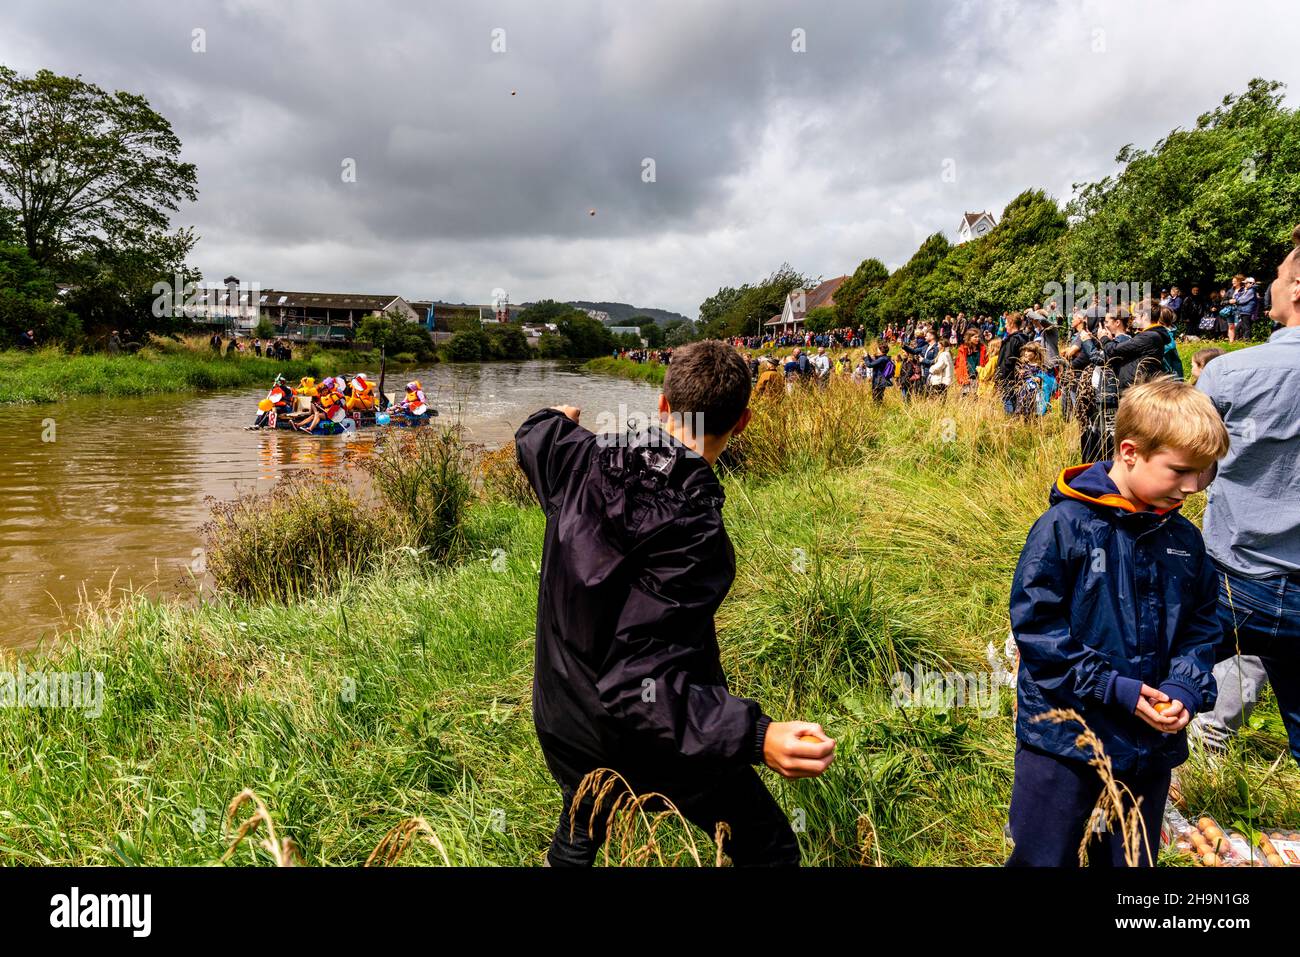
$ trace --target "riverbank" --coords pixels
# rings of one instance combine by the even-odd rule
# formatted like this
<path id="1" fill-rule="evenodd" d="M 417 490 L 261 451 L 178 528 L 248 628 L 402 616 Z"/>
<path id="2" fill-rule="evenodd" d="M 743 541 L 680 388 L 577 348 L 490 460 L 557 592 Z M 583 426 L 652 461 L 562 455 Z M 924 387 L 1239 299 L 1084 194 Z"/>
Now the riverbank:
<path id="1" fill-rule="evenodd" d="M 10 768 L 0 779 L 0 863 L 204 864 L 217 862 L 230 843 L 220 821 L 233 796 L 251 787 L 308 864 L 359 865 L 400 821 L 421 817 L 455 865 L 540 865 L 559 812 L 559 794 L 541 759 L 531 717 L 532 640 L 544 518 L 539 508 L 491 501 L 469 509 L 461 560 L 431 572 L 400 551 L 381 570 L 349 582 L 335 595 L 287 605 L 216 599 L 194 609 L 143 600 L 93 614 L 66 648 L 24 658 L 28 670 L 104 673 L 102 714 L 69 708 L 0 708 L 0 747 Z M 1028 527 L 1042 510 L 1059 467 L 1072 463 L 1078 436 L 1055 415 L 1035 425 L 1010 420 L 989 403 L 919 401 L 904 407 L 893 393 L 877 408 L 856 389 L 839 382 L 824 390 L 802 390 L 756 416 L 737 451 L 749 472 L 726 477 L 724 516 L 737 553 L 737 581 L 718 614 L 720 646 L 734 693 L 758 699 L 775 719 L 817 719 L 838 742 L 837 760 L 821 780 L 788 781 L 764 770 L 764 781 L 800 828 L 806 865 L 998 865 L 1009 851 L 1003 837 L 1015 745 L 1010 691 L 963 708 L 896 707 L 893 675 L 953 671 L 988 677 L 987 646 L 1003 646 L 1010 578 Z M 1267 694 L 1220 770 L 1195 759 L 1183 769 L 1183 789 L 1193 808 L 1227 822 L 1243 820 L 1241 787 L 1261 821 L 1300 825 L 1300 776 L 1287 751 L 1274 700 Z M 402 863 L 441 864 L 443 852 L 418 836 Z M 245 841 L 232 860 L 267 863 L 270 855 Z M 665 855 L 679 849 L 683 828 L 666 824 Z M 691 831 L 704 862 L 712 860 L 708 836 Z M 8 654 L 0 672 L 17 668 Z"/>
<path id="2" fill-rule="evenodd" d="M 379 351 L 323 349 L 311 345 L 294 349 L 297 357 L 287 362 L 248 354 L 219 355 L 209 350 L 206 340 L 190 337 L 181 341 L 157 340 L 133 354 L 110 355 L 105 353 L 69 354 L 53 346 L 36 351 L 0 350 L 0 404 L 57 402 L 80 396 L 125 397 L 270 385 L 278 373 L 294 381 L 304 376 L 318 378 L 339 373 L 365 370 L 377 375 L 380 361 Z M 417 363 L 413 355 L 402 354 L 388 357 L 388 369 L 408 368 Z"/>
<path id="3" fill-rule="evenodd" d="M 302 376 L 320 377 L 339 371 L 339 358 L 333 353 L 321 353 L 309 359 L 297 359 L 287 362 L 255 357 L 221 357 L 192 354 L 160 354 L 147 349 L 138 354 L 110 356 L 105 354 L 69 355 L 55 349 L 44 349 L 36 352 L 0 351 L 0 404 L 57 402 L 77 396 L 123 397 L 178 392 L 188 392 L 259 385 L 269 387 L 277 374 L 283 374 L 295 381 Z"/>
<path id="4" fill-rule="evenodd" d="M 640 363 L 627 359 L 605 356 L 596 358 L 584 363 L 582 369 L 586 372 L 613 375 L 630 380 L 646 382 L 655 385 L 663 385 L 667 366 L 657 362 L 644 362 Z"/>

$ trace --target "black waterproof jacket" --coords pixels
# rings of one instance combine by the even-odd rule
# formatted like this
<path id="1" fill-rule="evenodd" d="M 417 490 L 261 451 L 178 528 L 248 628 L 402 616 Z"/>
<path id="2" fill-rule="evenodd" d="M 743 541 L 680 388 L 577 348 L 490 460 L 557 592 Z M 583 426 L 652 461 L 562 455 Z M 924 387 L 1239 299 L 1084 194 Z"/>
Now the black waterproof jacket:
<path id="1" fill-rule="evenodd" d="M 1115 368 L 1119 381 L 1119 390 L 1121 395 L 1138 380 L 1152 378 L 1163 373 L 1163 357 L 1166 350 L 1174 340 L 1172 331 L 1157 322 L 1123 342 L 1108 339 L 1102 346 L 1108 364 Z"/>
<path id="2" fill-rule="evenodd" d="M 546 408 L 531 415 L 516 432 L 517 457 L 546 515 L 537 615 L 533 701 L 534 721 L 546 763 L 562 787 L 575 787 L 587 772 L 605 766 L 621 772 L 637 790 L 694 785 L 740 764 L 760 762 L 768 723 L 757 702 L 731 695 L 721 665 L 713 617 L 735 578 L 734 551 L 721 519 L 724 491 L 707 461 L 656 426 L 639 433 L 597 436 L 557 411 Z"/>

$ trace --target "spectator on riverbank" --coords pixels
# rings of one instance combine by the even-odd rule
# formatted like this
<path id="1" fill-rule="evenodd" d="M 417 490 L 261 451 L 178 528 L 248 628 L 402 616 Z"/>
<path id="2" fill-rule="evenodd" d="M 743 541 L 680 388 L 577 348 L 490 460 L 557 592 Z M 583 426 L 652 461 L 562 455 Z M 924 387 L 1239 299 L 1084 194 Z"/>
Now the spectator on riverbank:
<path id="1" fill-rule="evenodd" d="M 614 795 L 592 793 L 590 774 L 608 768 L 635 794 L 659 793 L 708 835 L 727 822 L 720 848 L 738 865 L 798 865 L 801 851 L 789 821 L 752 766 L 764 763 L 787 778 L 818 777 L 832 763 L 835 744 L 816 723 L 772 721 L 758 702 L 731 694 L 719 657 L 714 614 L 735 581 L 736 557 L 722 520 L 723 491 L 713 468 L 731 438 L 749 424 L 751 388 L 748 370 L 733 348 L 715 340 L 685 346 L 669 368 L 658 405 L 664 425 L 647 429 L 631 446 L 604 444 L 578 424 L 579 410 L 568 406 L 539 410 L 516 431 L 516 458 L 547 517 L 536 628 L 532 703 L 540 750 L 561 792 L 562 808 L 546 859 L 551 866 L 591 866 L 608 835 L 608 814 Z"/>
<path id="2" fill-rule="evenodd" d="M 758 372 L 757 381 L 754 388 L 754 395 L 756 399 L 765 400 L 783 398 L 786 393 L 785 377 L 776 368 L 774 363 L 768 359 L 763 359 L 758 364 Z"/>
<path id="3" fill-rule="evenodd" d="M 1192 368 L 1191 381 L 1195 383 L 1203 372 L 1206 365 L 1212 360 L 1222 355 L 1226 354 L 1225 350 L 1217 347 L 1209 347 L 1197 351 L 1192 358 Z"/>
<path id="4" fill-rule="evenodd" d="M 994 383 L 1008 416 L 1015 414 L 1017 406 L 1016 396 L 1018 385 L 1019 357 L 1022 349 L 1028 341 L 1028 337 L 1021 329 L 1022 320 L 1019 313 L 1011 312 L 1005 315 L 1006 334 L 999 351 L 998 365 L 994 372 Z"/>
<path id="5" fill-rule="evenodd" d="M 1234 298 L 1234 315 L 1235 325 L 1230 331 L 1230 340 L 1248 340 L 1252 337 L 1255 319 L 1258 313 L 1260 303 L 1254 277 L 1246 277 L 1242 287 Z"/>
<path id="6" fill-rule="evenodd" d="M 928 390 L 930 394 L 941 398 L 945 397 L 953 382 L 954 376 L 954 364 L 952 354 L 946 345 L 940 344 L 936 351 L 934 360 L 930 367 L 927 382 Z"/>
<path id="7" fill-rule="evenodd" d="M 1272 285 L 1271 318 L 1282 326 L 1267 343 L 1218 356 L 1207 363 L 1196 385 L 1218 408 L 1233 442 L 1210 487 L 1203 522 L 1207 550 L 1220 572 L 1218 612 L 1223 635 L 1216 672 L 1225 699 L 1192 733 L 1211 745 L 1220 744 L 1240 726 L 1266 680 L 1272 682 L 1294 759 L 1300 764 L 1300 470 L 1295 467 L 1300 458 L 1300 229 L 1297 225 L 1292 237 L 1295 247 L 1279 267 Z M 1255 670 L 1251 657 L 1259 658 L 1263 674 Z"/>
<path id="8" fill-rule="evenodd" d="M 1213 319 L 1209 312 L 1209 304 L 1201 294 L 1199 284 L 1192 283 L 1188 296 L 1184 298 L 1178 314 L 1179 318 L 1178 324 L 1184 335 L 1191 336 L 1207 336 L 1213 332 L 1214 324 Z M 1210 321 L 1208 326 L 1204 326 L 1203 321 L 1209 317 Z"/>
<path id="9" fill-rule="evenodd" d="M 1192 716 L 1214 705 L 1216 691 L 1210 661 L 1221 631 L 1215 612 L 1216 575 L 1197 527 L 1176 511 L 1185 497 L 1203 487 L 1200 477 L 1228 450 L 1229 437 L 1211 404 L 1184 382 L 1163 380 L 1139 386 L 1126 396 L 1116 423 L 1117 459 L 1065 469 L 1053 485 L 1050 507 L 1030 529 L 1012 581 L 1009 609 L 1013 636 L 1020 653 L 1014 777 L 1009 816 L 1014 848 L 1007 865 L 1076 867 L 1085 840 L 1088 858 L 1103 866 L 1153 866 L 1172 770 L 1188 759 L 1185 727 Z M 1136 808 L 1143 837 L 1133 849 L 1118 826 L 1094 840 L 1088 837 L 1090 821 L 1106 782 L 1089 763 L 1095 756 L 1074 722 L 1043 719 L 1061 708 L 1076 711 L 1103 746 L 1108 765 L 1120 786 L 1123 820 Z"/>
<path id="10" fill-rule="evenodd" d="M 956 380 L 961 387 L 961 394 L 965 396 L 975 392 L 979 379 L 980 368 L 987 362 L 987 349 L 981 341 L 979 331 L 972 328 L 965 331 L 963 343 L 958 347 L 955 363 Z"/>

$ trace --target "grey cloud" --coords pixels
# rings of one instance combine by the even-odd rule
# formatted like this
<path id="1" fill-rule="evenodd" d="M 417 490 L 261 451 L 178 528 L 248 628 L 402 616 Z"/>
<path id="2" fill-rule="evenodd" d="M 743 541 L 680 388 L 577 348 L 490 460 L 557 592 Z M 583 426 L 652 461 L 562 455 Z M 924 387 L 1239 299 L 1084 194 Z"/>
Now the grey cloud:
<path id="1" fill-rule="evenodd" d="M 1262 71 L 1292 81 L 1297 70 L 1281 35 L 1263 34 L 1254 63 L 1216 60 L 1213 72 L 1186 68 L 1219 48 L 1218 15 L 1206 0 L 1178 4 L 918 2 L 797 4 L 774 2 L 561 3 L 271 2 L 180 3 L 149 0 L 124 4 L 21 0 L 8 4 L 0 61 L 27 71 L 42 66 L 143 94 L 172 121 L 200 172 L 200 201 L 180 216 L 203 236 L 194 258 L 207 274 L 264 272 L 264 284 L 350 288 L 475 301 L 502 284 L 514 298 L 615 298 L 689 312 L 719 285 L 752 280 L 787 259 L 805 272 L 837 275 L 871 254 L 897 266 L 930 231 L 951 231 L 964 208 L 1000 208 L 1024 187 L 1042 186 L 1065 201 L 1071 182 L 1109 173 L 1116 148 L 1128 141 L 1146 144 Z M 1153 66 L 1149 37 L 1158 33 L 1169 55 L 1167 71 Z M 191 53 L 191 30 L 206 29 L 207 53 Z M 491 30 L 506 30 L 507 53 L 491 53 Z M 796 27 L 807 31 L 807 54 L 789 49 Z M 357 161 L 357 183 L 341 181 L 343 159 Z M 640 180 L 644 157 L 655 159 L 657 183 Z M 939 179 L 945 158 L 957 162 L 957 183 Z M 1106 30 L 1107 53 L 1090 50 L 1096 29 Z"/>

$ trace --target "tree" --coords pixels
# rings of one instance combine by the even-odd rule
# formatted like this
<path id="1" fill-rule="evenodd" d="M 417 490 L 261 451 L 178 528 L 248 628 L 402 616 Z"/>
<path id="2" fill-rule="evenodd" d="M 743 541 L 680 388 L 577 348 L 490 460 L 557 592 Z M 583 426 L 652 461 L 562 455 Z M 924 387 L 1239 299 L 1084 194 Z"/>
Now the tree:
<path id="1" fill-rule="evenodd" d="M 1226 95 L 1218 108 L 1199 116 L 1194 130 L 1174 129 L 1147 151 L 1127 144 L 1115 157 L 1124 168 L 1116 175 L 1091 184 L 1076 184 L 1076 195 L 1067 208 L 1073 226 L 1064 245 L 1062 271 L 1092 282 L 1150 282 L 1156 290 L 1164 283 L 1223 282 L 1236 272 L 1258 275 L 1272 270 L 1290 247 L 1289 239 L 1300 203 L 1300 113 L 1282 107 L 1282 84 L 1255 78 L 1241 95 Z"/>
<path id="2" fill-rule="evenodd" d="M 275 326 L 268 317 L 262 316 L 258 321 L 253 331 L 255 337 L 263 339 L 275 338 L 276 333 Z"/>
<path id="3" fill-rule="evenodd" d="M 562 319 L 577 313 L 586 317 L 586 313 L 568 304 L 549 299 L 545 299 L 529 305 L 520 312 L 519 319 L 521 324 L 543 325 L 549 323 L 557 323 Z"/>
<path id="4" fill-rule="evenodd" d="M 709 327 L 715 324 L 734 307 L 741 296 L 751 287 L 747 284 L 739 288 L 731 287 L 722 287 L 712 296 L 702 302 L 699 309 L 699 323 L 705 327 Z M 671 327 L 678 320 L 674 320 L 667 324 Z"/>
<path id="5" fill-rule="evenodd" d="M 604 325 L 581 312 L 572 311 L 569 315 L 560 319 L 557 323 L 557 329 L 570 343 L 568 355 L 572 358 L 590 358 L 610 354 L 614 347 L 614 336 Z"/>
<path id="6" fill-rule="evenodd" d="M 362 319 L 358 325 L 356 337 L 359 341 L 368 342 L 378 348 L 383 347 L 388 354 L 411 353 L 421 360 L 430 360 L 437 354 L 427 328 L 420 323 L 408 321 L 404 315 L 395 309 L 383 314 L 373 314 Z"/>
<path id="7" fill-rule="evenodd" d="M 878 258 L 869 258 L 863 260 L 852 275 L 841 284 L 834 294 L 834 309 L 837 323 L 841 326 L 852 326 L 864 320 L 858 313 L 860 305 L 871 291 L 883 285 L 890 275 L 887 268 Z"/>
<path id="8" fill-rule="evenodd" d="M 117 329 L 124 339 L 144 340 L 149 333 L 167 336 L 183 333 L 191 327 L 191 319 L 182 312 L 186 286 L 202 277 L 184 263 L 196 239 L 191 229 L 180 229 L 173 233 L 155 231 L 118 237 L 113 242 L 90 239 L 83 253 L 57 267 L 59 277 L 71 286 L 66 296 L 67 306 L 79 316 L 88 336 L 101 337 Z M 159 295 L 158 289 L 170 291 Z"/>
<path id="9" fill-rule="evenodd" d="M 757 335 L 765 322 L 772 316 L 781 312 L 787 295 L 796 289 L 813 287 L 819 282 L 795 271 L 787 262 L 757 285 L 745 285 L 738 289 L 724 288 L 701 305 L 700 331 L 705 337 L 718 338 L 740 335 Z"/>
<path id="10" fill-rule="evenodd" d="M 540 335 L 538 351 L 541 358 L 562 358 L 569 355 L 572 345 L 564 335 L 548 331 Z"/>
<path id="11" fill-rule="evenodd" d="M 642 337 L 646 339 L 648 347 L 654 349 L 660 348 L 664 345 L 665 337 L 665 330 L 658 323 L 649 317 L 642 316 L 634 318 L 633 323 L 638 326 Z"/>
<path id="12" fill-rule="evenodd" d="M 80 335 L 81 327 L 78 318 L 56 300 L 56 285 L 46 271 L 32 259 L 23 245 L 0 246 L 0 349 L 16 344 L 18 336 L 28 329 L 33 330 L 38 343 L 57 341 L 66 343 Z"/>
<path id="13" fill-rule="evenodd" d="M 807 330 L 816 333 L 828 332 L 837 325 L 836 310 L 830 306 L 819 306 L 807 311 L 805 318 L 805 326 Z"/>
<path id="14" fill-rule="evenodd" d="M 696 340 L 696 330 L 693 324 L 685 322 L 676 321 L 668 324 L 665 334 L 665 345 L 672 347 L 681 346 Z"/>
<path id="15" fill-rule="evenodd" d="M 448 356 L 452 361 L 463 362 L 475 362 L 482 361 L 487 353 L 489 347 L 487 337 L 481 330 L 474 330 L 470 329 L 455 333 L 449 343 L 447 349 Z"/>
<path id="16" fill-rule="evenodd" d="M 926 239 L 907 263 L 891 274 L 881 288 L 882 295 L 880 308 L 882 322 L 904 322 L 921 314 L 921 283 L 936 267 L 948 253 L 951 247 L 946 237 L 941 233 L 935 233 Z"/>
<path id="17" fill-rule="evenodd" d="M 530 358 L 532 354 L 527 338 L 518 324 L 501 324 L 486 327 L 488 349 L 485 358 L 517 360 Z"/>
<path id="18" fill-rule="evenodd" d="M 111 94 L 81 79 L 59 76 L 45 69 L 28 78 L 0 66 L 0 202 L 15 218 L 30 256 L 42 266 L 99 248 L 103 243 L 166 232 L 181 200 L 197 200 L 195 166 L 178 160 L 181 146 L 169 123 L 140 96 L 120 91 Z"/>

